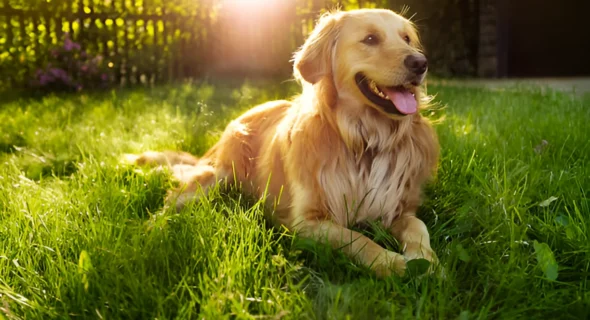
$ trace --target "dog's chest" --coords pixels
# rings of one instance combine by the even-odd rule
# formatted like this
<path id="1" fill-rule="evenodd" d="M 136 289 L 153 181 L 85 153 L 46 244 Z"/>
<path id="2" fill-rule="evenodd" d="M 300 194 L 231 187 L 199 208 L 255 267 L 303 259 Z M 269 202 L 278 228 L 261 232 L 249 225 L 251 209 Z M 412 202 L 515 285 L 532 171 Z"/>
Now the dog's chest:
<path id="1" fill-rule="evenodd" d="M 393 153 L 366 152 L 360 158 L 350 154 L 335 158 L 320 174 L 320 182 L 325 195 L 325 205 L 331 214 L 334 221 L 342 225 L 350 225 L 366 221 L 382 220 L 387 223 L 394 219 L 403 209 L 401 205 L 404 196 L 406 183 L 409 178 L 409 173 L 404 170 L 404 164 L 411 160 L 406 156 Z"/>

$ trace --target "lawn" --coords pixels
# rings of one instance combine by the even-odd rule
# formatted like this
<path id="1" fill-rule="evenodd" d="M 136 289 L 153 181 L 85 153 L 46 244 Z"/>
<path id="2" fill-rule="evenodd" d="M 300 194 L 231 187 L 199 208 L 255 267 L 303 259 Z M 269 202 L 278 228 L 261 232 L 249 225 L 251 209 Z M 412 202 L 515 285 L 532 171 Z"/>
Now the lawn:
<path id="1" fill-rule="evenodd" d="M 237 192 L 217 189 L 206 200 L 179 213 L 161 211 L 165 191 L 172 183 L 166 174 L 122 166 L 119 160 L 123 153 L 180 148 L 200 155 L 216 140 L 227 121 L 252 105 L 270 99 L 289 97 L 297 91 L 295 84 L 207 84 L 201 83 L 145 89 L 38 97 L 20 96 L 0 104 L 0 319 L 100 318 L 165 319 L 175 318 L 224 319 L 382 319 L 514 319 L 518 318 L 581 319 L 590 318 L 590 98 L 574 97 L 562 93 L 518 90 L 494 91 L 430 85 L 439 106 L 430 116 L 445 119 L 436 126 L 443 149 L 438 178 L 426 188 L 426 199 L 419 213 L 430 229 L 433 245 L 446 271 L 446 278 L 432 276 L 377 279 L 368 271 L 337 252 L 264 225 L 262 204 Z M 373 234 L 384 246 L 396 245 L 377 225 L 363 230 Z"/>

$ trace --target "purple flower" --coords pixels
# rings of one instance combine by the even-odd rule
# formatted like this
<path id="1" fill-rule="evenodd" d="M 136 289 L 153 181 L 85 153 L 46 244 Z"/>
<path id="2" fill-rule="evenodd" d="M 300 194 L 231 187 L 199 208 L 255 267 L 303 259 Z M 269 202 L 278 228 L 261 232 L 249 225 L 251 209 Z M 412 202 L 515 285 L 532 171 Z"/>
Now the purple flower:
<path id="1" fill-rule="evenodd" d="M 49 73 L 42 73 L 39 77 L 39 84 L 43 86 L 44 86 L 52 82 L 54 82 L 55 78 L 54 76 L 53 76 Z"/>
<path id="2" fill-rule="evenodd" d="M 59 78 L 63 77 L 63 76 L 65 73 L 65 71 L 61 69 L 57 68 L 51 68 L 50 70 L 49 68 L 49 73 L 53 75 L 54 77 Z"/>
<path id="3" fill-rule="evenodd" d="M 80 50 L 81 48 L 79 44 L 74 42 L 68 37 L 64 40 L 64 49 L 67 51 L 71 51 L 75 49 L 76 50 Z"/>
<path id="4" fill-rule="evenodd" d="M 73 42 L 68 38 L 66 38 L 64 42 L 64 49 L 67 51 L 71 51 L 73 48 Z"/>
<path id="5" fill-rule="evenodd" d="M 80 69 L 81 69 L 82 72 L 86 72 L 88 71 L 88 67 L 85 63 L 84 65 L 82 65 Z"/>
<path id="6" fill-rule="evenodd" d="M 108 79 L 108 78 L 107 74 L 103 73 L 102 75 L 101 73 L 101 80 L 103 81 L 107 81 Z"/>
<path id="7" fill-rule="evenodd" d="M 54 78 L 59 79 L 66 83 L 68 83 L 70 82 L 70 78 L 68 74 L 62 69 L 58 68 L 52 68 L 50 69 L 49 70 L 49 74 L 54 77 Z"/>
<path id="8" fill-rule="evenodd" d="M 41 76 L 40 74 L 39 81 L 40 85 L 45 86 L 49 81 L 49 79 L 47 75 L 43 74 Z"/>

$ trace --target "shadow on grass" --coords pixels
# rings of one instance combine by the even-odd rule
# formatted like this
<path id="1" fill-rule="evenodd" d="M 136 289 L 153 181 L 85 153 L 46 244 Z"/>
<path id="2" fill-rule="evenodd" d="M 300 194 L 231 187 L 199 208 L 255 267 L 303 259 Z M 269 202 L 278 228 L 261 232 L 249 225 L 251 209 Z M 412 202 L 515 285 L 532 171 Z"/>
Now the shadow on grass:
<path id="1" fill-rule="evenodd" d="M 24 159 L 19 163 L 26 177 L 32 180 L 37 181 L 49 178 L 58 178 L 68 177 L 77 172 L 78 168 L 77 163 L 77 159 L 74 155 L 60 156 L 55 156 L 50 154 L 38 155 L 31 153 L 26 153 L 22 155 Z"/>
<path id="2" fill-rule="evenodd" d="M 17 134 L 9 134 L 4 137 L 0 137 L 0 153 L 4 153 L 11 154 L 17 152 L 18 148 L 26 145 L 26 141 L 21 135 Z"/>

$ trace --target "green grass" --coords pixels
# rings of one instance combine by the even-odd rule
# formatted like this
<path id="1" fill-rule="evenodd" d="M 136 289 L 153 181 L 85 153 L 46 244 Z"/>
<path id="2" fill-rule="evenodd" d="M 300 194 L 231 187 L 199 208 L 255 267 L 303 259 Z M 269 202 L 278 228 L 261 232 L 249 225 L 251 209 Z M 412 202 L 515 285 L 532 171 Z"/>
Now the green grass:
<path id="1" fill-rule="evenodd" d="M 265 226 L 261 203 L 232 191 L 214 190 L 208 200 L 178 213 L 161 211 L 164 192 L 172 183 L 165 174 L 125 167 L 118 162 L 123 153 L 148 150 L 178 149 L 200 154 L 216 140 L 227 121 L 254 104 L 271 99 L 288 97 L 298 89 L 292 84 L 272 86 L 192 84 L 131 91 L 13 99 L 0 105 L 0 319 L 101 318 L 165 319 L 176 318 L 220 319 L 224 318 L 257 319 L 378 319 L 382 318 L 461 319 L 515 319 L 519 318 L 582 319 L 590 317 L 590 141 L 590 100 L 553 92 L 497 91 L 443 87 L 428 88 L 444 108 L 433 115 L 447 118 L 436 127 L 443 148 L 438 179 L 426 189 L 427 198 L 419 213 L 431 230 L 432 243 L 446 271 L 446 277 L 409 277 L 380 280 L 336 251 Z M 387 246 L 394 242 L 377 227 L 366 230 Z M 545 140 L 549 143 L 536 149 Z"/>

